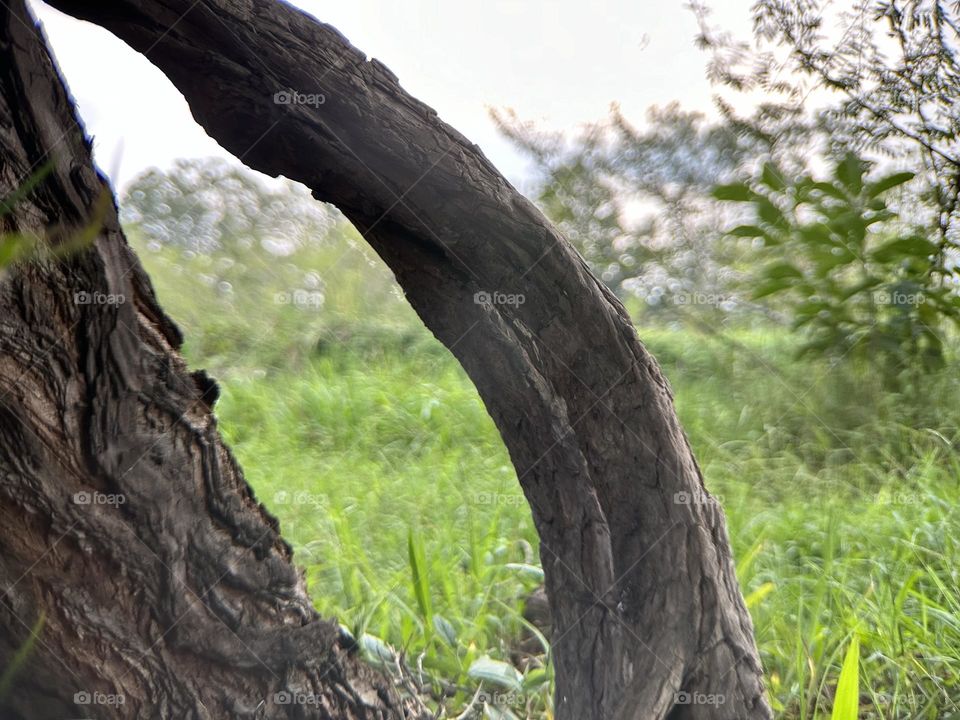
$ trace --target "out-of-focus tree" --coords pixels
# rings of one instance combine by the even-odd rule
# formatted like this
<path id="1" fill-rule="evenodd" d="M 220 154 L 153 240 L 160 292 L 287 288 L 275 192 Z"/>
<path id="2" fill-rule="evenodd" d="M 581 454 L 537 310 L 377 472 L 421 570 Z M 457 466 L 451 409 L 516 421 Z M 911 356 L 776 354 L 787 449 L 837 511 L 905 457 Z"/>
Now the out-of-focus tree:
<path id="1" fill-rule="evenodd" d="M 934 273 L 948 283 L 956 279 L 960 188 L 960 57 L 960 3 L 937 0 L 865 0 L 836 4 L 819 0 L 759 0 L 753 7 L 753 39 L 742 39 L 710 26 L 708 5 L 698 1 L 691 4 L 702 25 L 698 44 L 710 52 L 709 77 L 723 88 L 765 98 L 750 118 L 736 117 L 729 102 L 718 102 L 729 121 L 758 135 L 782 136 L 785 123 L 800 127 L 818 127 L 825 141 L 822 149 L 838 158 L 850 150 L 914 171 L 917 179 L 906 189 L 910 202 L 901 204 L 901 213 L 929 228 L 936 237 L 937 251 Z M 812 97 L 823 110 L 812 115 L 804 110 Z"/>
<path id="2" fill-rule="evenodd" d="M 288 181 L 282 181 L 269 185 L 247 169 L 218 158 L 177 159 L 170 170 L 151 169 L 136 178 L 124 195 L 120 216 L 125 225 L 136 224 L 149 241 L 178 246 L 197 252 L 247 250 L 258 244 L 275 256 L 289 255 L 294 249 L 322 238 L 336 221 L 334 214 L 312 198 L 304 186 Z"/>
<path id="3" fill-rule="evenodd" d="M 639 296 L 654 306 L 669 307 L 674 298 L 707 297 L 720 298 L 729 286 L 730 272 L 718 234 L 724 223 L 721 210 L 708 194 L 713 185 L 730 179 L 756 156 L 758 144 L 732 126 L 709 123 L 703 114 L 685 111 L 675 104 L 650 110 L 645 127 L 634 127 L 615 106 L 607 120 L 591 125 L 573 140 L 539 130 L 510 113 L 493 113 L 500 130 L 533 160 L 541 182 L 536 197 L 547 215 L 557 222 L 604 281 L 622 297 Z"/>
<path id="4" fill-rule="evenodd" d="M 169 170 L 151 170 L 138 177 L 127 190 L 120 206 L 124 229 L 150 269 L 159 294 L 171 316 L 188 327 L 193 359 L 212 365 L 222 374 L 240 365 L 248 350 L 251 358 L 271 357 L 277 360 L 305 355 L 324 343 L 337 342 L 344 322 L 360 317 L 374 317 L 386 324 L 409 311 L 390 271 L 335 208 L 318 203 L 304 186 L 290 181 L 265 182 L 250 170 L 216 158 L 177 160 Z M 277 337 L 293 338 L 295 346 L 277 346 Z"/>

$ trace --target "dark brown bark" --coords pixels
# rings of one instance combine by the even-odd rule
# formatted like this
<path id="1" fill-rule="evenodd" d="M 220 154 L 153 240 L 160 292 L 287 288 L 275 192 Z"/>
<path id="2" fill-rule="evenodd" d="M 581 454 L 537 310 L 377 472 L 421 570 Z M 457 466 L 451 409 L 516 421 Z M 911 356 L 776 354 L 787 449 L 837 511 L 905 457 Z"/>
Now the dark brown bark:
<path id="1" fill-rule="evenodd" d="M 336 31 L 283 4 L 208 0 L 86 2 L 55 0 L 55 7 L 105 26 L 153 61 L 180 89 L 206 131 L 251 167 L 305 182 L 319 199 L 336 204 L 387 262 L 425 323 L 455 354 L 475 382 L 509 450 L 537 524 L 554 625 L 553 648 L 557 677 L 557 717 L 561 720 L 593 718 L 769 718 L 749 616 L 736 583 L 722 512 L 706 495 L 701 475 L 674 412 L 670 390 L 654 360 L 643 348 L 623 308 L 542 215 L 499 175 L 478 149 L 402 89 L 387 68 L 351 47 Z M 277 104 L 274 94 L 291 91 L 314 96 L 313 104 Z M 522 302 L 481 302 L 477 293 L 523 294 Z M 242 491 L 223 494 L 222 504 L 241 504 Z M 108 446 L 119 439 L 101 431 L 97 441 Z"/>
<path id="2" fill-rule="evenodd" d="M 147 277 L 122 236 L 106 183 L 96 172 L 70 102 L 22 0 L 14 0 L 11 10 L 0 4 L 0 196 L 6 197 L 47 162 L 52 167 L 41 184 L 0 221 L 0 233 L 45 234 L 56 244 L 91 226 L 97 235 L 93 246 L 58 263 L 50 258 L 0 272 L 0 671 L 6 669 L 40 617 L 44 621 L 30 654 L 0 705 L 0 717 L 7 718 L 398 718 L 404 715 L 390 688 L 342 645 L 336 624 L 318 618 L 274 519 L 256 502 L 219 434 L 210 406 L 209 383 L 190 375 L 178 352 L 180 334 L 158 306 Z M 101 294 L 123 302 L 81 304 L 77 293 Z M 307 704 L 283 703 L 287 691 Z"/>

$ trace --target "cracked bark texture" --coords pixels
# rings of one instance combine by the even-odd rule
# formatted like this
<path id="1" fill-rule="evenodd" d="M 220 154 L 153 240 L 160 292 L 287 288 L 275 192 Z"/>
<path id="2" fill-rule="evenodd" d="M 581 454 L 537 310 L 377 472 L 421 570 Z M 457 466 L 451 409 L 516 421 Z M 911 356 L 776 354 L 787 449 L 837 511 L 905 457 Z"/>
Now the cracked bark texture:
<path id="1" fill-rule="evenodd" d="M 60 261 L 50 257 L 0 271 L 0 584 L 0 669 L 7 669 L 38 627 L 33 647 L 0 703 L 3 720 L 61 718 L 401 718 L 405 712 L 387 682 L 369 670 L 342 641 L 336 624 L 318 618 L 274 519 L 257 503 L 216 428 L 210 380 L 188 371 L 178 351 L 181 335 L 159 307 L 149 281 L 121 233 L 109 187 L 93 166 L 89 146 L 40 35 L 21 0 L 0 8 L 0 197 L 6 198 L 45 163 L 51 170 L 29 196 L 0 218 L 0 231 L 61 243 L 92 227 L 93 245 Z M 76 293 L 102 293 L 124 301 L 107 304 L 77 304 Z M 294 694 L 306 704 L 285 702 Z"/>
<path id="2" fill-rule="evenodd" d="M 510 186 L 476 147 L 401 88 L 395 75 L 351 46 L 336 30 L 285 4 L 236 0 L 102 1 L 54 0 L 54 7 L 105 27 L 152 60 L 184 94 L 195 117 L 212 137 L 252 168 L 304 182 L 317 198 L 338 206 L 391 268 L 422 320 L 457 357 L 475 383 L 510 452 L 538 530 L 552 616 L 557 719 L 678 720 L 770 718 L 750 622 L 736 580 L 722 512 L 706 493 L 701 474 L 675 415 L 669 385 L 638 338 L 623 307 L 537 209 Z M 313 95 L 323 103 L 276 102 L 278 93 Z M 244 489 L 221 498 L 224 507 L 245 506 Z M 99 441 L 111 446 L 125 440 L 103 433 Z M 511 295 L 522 295 L 525 302 L 504 302 Z M 180 492 L 204 492 L 193 484 Z M 170 520 L 154 512 L 158 526 Z"/>

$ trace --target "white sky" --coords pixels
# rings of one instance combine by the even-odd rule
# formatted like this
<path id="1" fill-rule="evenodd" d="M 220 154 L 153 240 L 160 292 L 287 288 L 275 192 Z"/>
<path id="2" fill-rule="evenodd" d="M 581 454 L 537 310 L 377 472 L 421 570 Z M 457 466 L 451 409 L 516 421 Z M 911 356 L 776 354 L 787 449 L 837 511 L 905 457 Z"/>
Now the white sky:
<path id="1" fill-rule="evenodd" d="M 705 78 L 706 55 L 693 47 L 697 26 L 693 15 L 680 0 L 595 0 L 588 2 L 569 0 L 407 0 L 401 3 L 382 0 L 351 0 L 338 3 L 301 0 L 293 3 L 333 25 L 368 56 L 378 58 L 395 73 L 406 90 L 437 110 L 440 116 L 478 144 L 507 177 L 522 187 L 526 175 L 524 159 L 496 132 L 487 108 L 513 108 L 523 120 L 534 120 L 546 128 L 574 132 L 582 124 L 605 117 L 612 102 L 618 102 L 631 122 L 642 124 L 647 107 L 680 101 L 685 108 L 712 112 L 712 89 Z M 176 157 L 229 156 L 193 121 L 183 97 L 150 62 L 101 28 L 74 20 L 33 0 L 32 7 L 43 23 L 50 42 L 94 142 L 96 162 L 122 187 L 148 166 L 168 167 Z M 749 37 L 751 0 L 712 0 L 713 22 Z"/>

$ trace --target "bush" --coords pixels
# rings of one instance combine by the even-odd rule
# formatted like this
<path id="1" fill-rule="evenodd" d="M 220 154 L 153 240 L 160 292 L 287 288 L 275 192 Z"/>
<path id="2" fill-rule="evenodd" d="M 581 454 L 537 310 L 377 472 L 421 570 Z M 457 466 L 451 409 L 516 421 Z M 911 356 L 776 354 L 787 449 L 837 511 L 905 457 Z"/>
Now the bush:
<path id="1" fill-rule="evenodd" d="M 713 193 L 717 199 L 751 204 L 755 221 L 732 229 L 729 236 L 750 239 L 750 274 L 753 298 L 774 303 L 790 317 L 794 329 L 805 329 L 807 338 L 801 352 L 866 360 L 892 381 L 908 370 L 929 371 L 943 366 L 943 338 L 948 324 L 960 322 L 960 299 L 946 281 L 945 252 L 922 232 L 901 221 L 898 213 L 887 204 L 887 193 L 913 179 L 913 173 L 889 174 L 868 182 L 866 162 L 850 152 L 834 166 L 831 180 L 819 181 L 807 174 L 789 182 L 774 164 L 767 163 L 753 182 L 718 186 Z"/>

